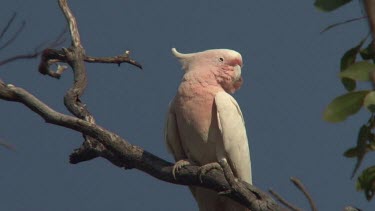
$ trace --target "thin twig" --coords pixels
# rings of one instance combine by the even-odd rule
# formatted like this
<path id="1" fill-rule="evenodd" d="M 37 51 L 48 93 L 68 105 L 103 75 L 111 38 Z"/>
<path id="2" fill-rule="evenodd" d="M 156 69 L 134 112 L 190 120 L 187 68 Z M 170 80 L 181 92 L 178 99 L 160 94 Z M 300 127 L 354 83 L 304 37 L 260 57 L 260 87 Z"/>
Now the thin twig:
<path id="1" fill-rule="evenodd" d="M 0 45 L 0 50 L 4 49 L 5 48 L 15 41 L 16 39 L 22 31 L 24 28 L 26 23 L 24 20 L 21 25 L 11 38 L 1 46 Z"/>
<path id="2" fill-rule="evenodd" d="M 5 27 L 3 27 L 5 28 L 1 30 L 0 37 L 0 41 L 1 39 L 7 31 L 14 20 L 16 18 L 17 14 L 15 11 L 12 15 L 12 16 L 8 21 Z"/>
<path id="3" fill-rule="evenodd" d="M 41 53 L 39 52 L 33 52 L 35 53 L 25 54 L 24 54 L 13 56 L 4 60 L 0 61 L 0 66 L 1 66 L 14 61 L 24 59 L 30 59 L 35 58 Z"/>
<path id="4" fill-rule="evenodd" d="M 57 46 L 62 44 L 66 40 L 64 36 L 65 35 L 67 31 L 66 28 L 60 32 L 56 39 L 48 44 L 45 42 L 44 42 L 40 44 L 36 47 L 35 48 L 33 53 L 28 53 L 16 55 L 3 60 L 0 60 L 0 66 L 4 65 L 8 63 L 23 59 L 32 59 L 37 57 L 42 53 L 44 48 L 48 48 L 57 47 Z"/>
<path id="5" fill-rule="evenodd" d="M 320 32 L 321 34 L 331 29 L 341 25 L 348 24 L 348 23 L 357 21 L 362 20 L 367 18 L 367 16 L 363 16 L 361 17 L 355 18 L 340 22 L 330 25 L 325 28 Z"/>
<path id="6" fill-rule="evenodd" d="M 142 69 L 142 65 L 137 62 L 129 57 L 129 53 L 126 53 L 123 55 L 111 57 L 95 57 L 85 56 L 84 60 L 86 61 L 84 62 L 95 63 L 112 63 L 117 64 L 120 66 L 121 63 L 128 63 Z"/>
<path id="7" fill-rule="evenodd" d="M 25 90 L 10 84 L 6 84 L 0 80 L 0 98 L 5 100 L 19 102 L 23 104 L 43 118 L 48 123 L 68 128 L 74 130 L 83 134 L 85 138 L 84 146 L 91 150 L 92 144 L 100 144 L 104 147 L 95 149 L 93 154 L 83 154 L 91 159 L 98 157 L 102 157 L 108 160 L 116 166 L 127 169 L 134 168 L 145 172 L 154 177 L 167 182 L 184 185 L 204 187 L 219 192 L 231 191 L 225 195 L 255 211 L 266 210 L 275 210 L 279 211 L 284 209 L 276 203 L 270 196 L 247 183 L 239 180 L 229 179 L 230 185 L 222 171 L 211 171 L 207 173 L 203 179 L 203 183 L 199 180 L 198 173 L 199 166 L 186 166 L 177 172 L 177 181 L 173 175 L 173 164 L 162 159 L 148 152 L 137 146 L 131 144 L 116 134 L 96 124 L 93 117 L 87 109 L 85 104 L 80 100 L 87 83 L 86 70 L 84 64 L 85 55 L 83 46 L 81 44 L 76 20 L 68 6 L 66 0 L 59 0 L 59 3 L 69 24 L 72 41 L 71 47 L 65 48 L 60 51 L 49 49 L 42 51 L 47 52 L 42 59 L 42 60 L 48 68 L 50 63 L 61 61 L 65 62 L 70 65 L 74 73 L 73 80 L 73 85 L 67 92 L 64 98 L 64 103 L 66 107 L 74 116 L 67 115 L 57 112 Z M 50 52 L 55 58 L 47 57 Z M 75 160 L 77 163 L 85 160 Z M 128 57 L 128 51 L 124 57 Z M 85 144 L 90 140 L 90 144 Z M 75 157 L 79 158 L 79 154 Z"/>
<path id="8" fill-rule="evenodd" d="M 308 201 L 312 211 L 317 211 L 317 208 L 311 196 L 308 192 L 306 188 L 299 179 L 295 178 L 296 177 L 291 177 L 290 179 L 295 186 L 304 194 Z"/>
<path id="9" fill-rule="evenodd" d="M 293 211 L 302 211 L 302 209 L 297 207 L 289 202 L 280 195 L 274 191 L 270 189 L 269 191 L 274 197 L 275 198 L 282 204 L 288 208 Z"/>

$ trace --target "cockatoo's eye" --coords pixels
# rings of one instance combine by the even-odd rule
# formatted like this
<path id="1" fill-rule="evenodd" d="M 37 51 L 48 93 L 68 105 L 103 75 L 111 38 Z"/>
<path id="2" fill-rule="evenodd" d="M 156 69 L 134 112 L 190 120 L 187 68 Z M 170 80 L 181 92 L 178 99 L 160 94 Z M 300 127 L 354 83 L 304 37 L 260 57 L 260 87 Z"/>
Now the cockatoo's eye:
<path id="1" fill-rule="evenodd" d="M 220 57 L 219 59 L 222 63 L 224 60 L 224 58 Z"/>

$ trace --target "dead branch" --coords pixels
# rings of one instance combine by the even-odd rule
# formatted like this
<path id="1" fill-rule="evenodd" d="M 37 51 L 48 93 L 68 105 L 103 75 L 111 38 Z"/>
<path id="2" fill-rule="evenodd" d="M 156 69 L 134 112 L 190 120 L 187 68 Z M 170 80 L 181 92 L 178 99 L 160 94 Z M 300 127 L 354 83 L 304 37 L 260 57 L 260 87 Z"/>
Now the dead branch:
<path id="1" fill-rule="evenodd" d="M 119 67 L 121 63 L 128 63 L 133 65 L 141 69 L 142 69 L 142 65 L 137 62 L 129 57 L 130 51 L 126 51 L 123 55 L 112 57 L 100 57 L 102 58 L 96 57 L 91 57 L 87 56 L 83 59 L 87 62 L 90 63 L 114 63 L 119 65 Z"/>
<path id="2" fill-rule="evenodd" d="M 198 177 L 198 166 L 187 166 L 182 168 L 176 175 L 176 180 L 172 174 L 173 163 L 168 162 L 148 152 L 137 146 L 132 145 L 127 141 L 115 134 L 94 123 L 57 112 L 45 104 L 27 91 L 11 84 L 6 84 L 0 80 L 0 98 L 4 100 L 18 102 L 23 104 L 43 118 L 48 123 L 57 125 L 75 130 L 93 138 L 101 143 L 106 148 L 100 149 L 91 149 L 97 153 L 94 157 L 100 156 L 105 158 L 115 165 L 119 167 L 127 169 L 136 168 L 160 180 L 175 184 L 205 187 L 220 192 L 224 192 L 231 190 L 226 196 L 243 204 L 248 205 L 251 210 L 285 210 L 280 207 L 270 198 L 265 193 L 243 181 L 236 182 L 242 190 L 247 190 L 245 198 L 242 193 L 232 188 L 225 178 L 223 172 L 216 170 L 209 171 L 202 179 L 204 183 L 201 183 Z M 243 199 L 250 198 L 250 202 Z"/>
<path id="3" fill-rule="evenodd" d="M 65 40 L 64 36 L 66 33 L 66 29 L 64 29 L 56 38 L 55 40 L 49 43 L 44 42 L 40 44 L 35 48 L 33 53 L 29 53 L 16 55 L 3 60 L 0 60 L 0 66 L 19 60 L 24 59 L 32 59 L 37 57 L 42 53 L 44 48 L 51 48 L 56 47 L 60 45 L 65 42 Z"/>
<path id="4" fill-rule="evenodd" d="M 301 211 L 303 210 L 295 206 L 289 202 L 276 192 L 270 189 L 269 191 L 274 198 L 275 198 L 282 204 L 288 208 L 293 211 Z"/>
<path id="5" fill-rule="evenodd" d="M 310 206 L 312 211 L 317 211 L 317 208 L 311 196 L 308 192 L 306 188 L 299 179 L 292 177 L 290 179 L 295 186 L 301 191 L 308 200 Z"/>
<path id="6" fill-rule="evenodd" d="M 12 16 L 8 21 L 5 27 L 1 30 L 0 35 L 0 39 L 3 37 L 8 30 L 11 25 L 16 17 L 18 15 L 14 12 L 12 15 Z"/>
<path id="7" fill-rule="evenodd" d="M 24 20 L 21 25 L 13 35 L 10 39 L 0 46 L 0 50 L 4 49 L 5 48 L 15 41 L 16 39 L 22 31 L 24 28 L 26 23 Z"/>
<path id="8" fill-rule="evenodd" d="M 363 1 L 364 3 L 365 10 L 366 12 L 368 17 L 368 21 L 370 29 L 373 39 L 375 39 L 375 2 L 371 0 L 365 0 Z"/>
<path id="9" fill-rule="evenodd" d="M 49 49 L 46 49 L 42 52 L 41 61 L 38 68 L 40 73 L 44 75 L 48 75 L 54 78 L 55 78 L 59 79 L 65 69 L 66 68 L 61 68 L 56 71 L 50 69 L 50 66 L 57 63 L 68 63 L 68 59 L 65 54 L 64 49 L 60 50 L 53 49 L 47 48 Z M 142 69 L 142 65 L 140 64 L 136 61 L 130 58 L 130 53 L 131 52 L 127 51 L 122 55 L 121 55 L 113 57 L 92 57 L 84 55 L 83 61 L 90 63 L 112 63 L 120 65 L 122 63 L 127 63 L 135 66 L 141 69 Z"/>
<path id="10" fill-rule="evenodd" d="M 116 166 L 126 169 L 134 168 L 142 171 L 160 180 L 171 183 L 183 185 L 204 187 L 210 189 L 223 193 L 228 197 L 255 211 L 262 210 L 286 210 L 274 202 L 274 200 L 265 193 L 253 186 L 245 182 L 234 180 L 230 170 L 229 172 L 224 165 L 224 173 L 219 170 L 213 170 L 204 175 L 201 182 L 198 176 L 198 166 L 188 166 L 184 167 L 177 173 L 175 179 L 172 172 L 173 163 L 168 162 L 152 154 L 137 146 L 131 144 L 127 141 L 116 134 L 96 124 L 94 118 L 80 99 L 87 85 L 87 79 L 85 65 L 85 61 L 94 62 L 114 63 L 125 62 L 136 66 L 141 67 L 137 62 L 129 57 L 129 51 L 122 56 L 110 58 L 95 58 L 86 56 L 80 38 L 77 23 L 74 16 L 68 6 L 66 0 L 59 0 L 59 4 L 69 25 L 70 35 L 72 39 L 71 47 L 60 50 L 48 49 L 43 51 L 41 62 L 39 66 L 39 71 L 43 74 L 58 78 L 64 72 L 60 68 L 56 71 L 50 70 L 50 65 L 56 63 L 65 63 L 70 66 L 73 72 L 74 82 L 71 88 L 67 92 L 64 98 L 65 107 L 75 116 L 65 115 L 54 110 L 25 90 L 10 84 L 6 84 L 0 80 L 0 99 L 21 103 L 39 115 L 48 123 L 68 128 L 76 131 L 82 133 L 84 137 L 84 141 L 81 147 L 73 152 L 70 158 L 71 163 L 77 163 L 93 159 L 98 157 L 102 157 L 106 159 Z"/>

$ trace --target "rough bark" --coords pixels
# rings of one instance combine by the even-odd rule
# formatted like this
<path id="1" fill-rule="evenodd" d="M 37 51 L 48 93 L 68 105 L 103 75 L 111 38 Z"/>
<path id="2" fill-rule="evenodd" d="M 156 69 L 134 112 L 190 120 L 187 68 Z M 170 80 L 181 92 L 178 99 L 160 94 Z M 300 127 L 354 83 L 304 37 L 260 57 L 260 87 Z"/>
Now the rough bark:
<path id="1" fill-rule="evenodd" d="M 66 107 L 74 116 L 62 114 L 54 110 L 25 90 L 10 84 L 7 84 L 0 80 L 0 99 L 22 103 L 34 112 L 39 115 L 48 123 L 72 129 L 83 134 L 84 141 L 81 147 L 73 152 L 70 158 L 71 163 L 78 163 L 100 157 L 107 159 L 116 166 L 126 169 L 134 168 L 144 172 L 160 180 L 171 183 L 189 186 L 198 186 L 208 188 L 216 191 L 246 206 L 255 211 L 260 210 L 286 210 L 279 205 L 267 194 L 253 186 L 245 182 L 235 180 L 229 167 L 221 164 L 225 171 L 213 170 L 202 176 L 202 183 L 199 179 L 198 174 L 198 166 L 186 166 L 176 173 L 176 178 L 174 178 L 172 173 L 173 163 L 168 162 L 146 151 L 140 147 L 131 144 L 126 140 L 114 133 L 96 124 L 94 118 L 87 109 L 85 105 L 81 102 L 80 97 L 84 92 L 87 82 L 85 62 L 95 62 L 120 64 L 125 62 L 141 68 L 141 65 L 134 60 L 130 58 L 128 50 L 124 54 L 116 57 L 96 58 L 87 56 L 81 43 L 77 23 L 73 14 L 69 8 L 66 0 L 59 0 L 59 4 L 68 22 L 72 43 L 70 47 L 59 50 L 51 49 L 44 50 L 39 68 L 40 73 L 56 78 L 59 78 L 67 67 L 61 66 L 55 71 L 50 69 L 51 64 L 58 63 L 65 63 L 70 66 L 74 74 L 73 86 L 68 90 L 64 98 L 64 103 Z"/>

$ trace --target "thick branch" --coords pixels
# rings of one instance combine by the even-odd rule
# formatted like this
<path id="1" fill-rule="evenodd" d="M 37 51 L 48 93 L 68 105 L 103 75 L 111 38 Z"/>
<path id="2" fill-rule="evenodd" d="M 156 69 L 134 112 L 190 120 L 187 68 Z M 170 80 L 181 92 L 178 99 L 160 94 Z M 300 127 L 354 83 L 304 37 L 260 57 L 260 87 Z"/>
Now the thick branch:
<path id="1" fill-rule="evenodd" d="M 193 186 L 198 186 L 212 189 L 218 192 L 225 192 L 230 191 L 225 195 L 247 206 L 252 210 L 285 210 L 278 205 L 266 194 L 254 187 L 246 183 L 241 181 L 237 183 L 240 188 L 248 190 L 245 197 L 243 193 L 231 188 L 224 175 L 221 171 L 213 170 L 207 173 L 203 178 L 203 184 L 198 179 L 198 166 L 187 166 L 181 169 L 177 174 L 177 179 L 174 179 L 172 172 L 173 164 L 162 159 L 148 152 L 137 146 L 132 145 L 128 142 L 117 135 L 97 125 L 78 118 L 59 113 L 49 107 L 25 90 L 9 84 L 7 85 L 0 80 L 0 98 L 5 100 L 18 102 L 22 103 L 33 111 L 41 116 L 46 122 L 72 129 L 94 138 L 100 142 L 106 149 L 112 153 L 112 158 L 108 153 L 106 158 L 114 164 L 120 167 L 131 168 L 135 168 L 147 173 L 156 178 L 170 183 Z M 251 201 L 245 201 L 246 198 L 251 198 Z"/>
<path id="2" fill-rule="evenodd" d="M 77 23 L 75 18 L 72 12 L 68 6 L 67 4 L 67 0 L 59 0 L 59 4 L 69 25 L 72 41 L 72 46 L 78 48 L 83 48 L 81 42 Z"/>
<path id="3" fill-rule="evenodd" d="M 166 161 L 148 152 L 137 146 L 132 145 L 128 142 L 117 135 L 95 124 L 94 118 L 80 99 L 87 85 L 87 76 L 84 61 L 93 62 L 118 63 L 125 62 L 141 67 L 139 64 L 129 58 L 129 52 L 125 52 L 122 56 L 111 58 L 94 58 L 86 56 L 80 39 L 77 22 L 67 4 L 67 0 L 59 0 L 60 6 L 68 22 L 72 41 L 71 47 L 59 51 L 51 49 L 44 50 L 39 70 L 42 74 L 46 74 L 58 78 L 64 70 L 59 68 L 56 72 L 49 70 L 50 65 L 55 63 L 62 62 L 66 63 L 71 67 L 74 74 L 74 82 L 71 88 L 67 92 L 64 98 L 64 103 L 66 107 L 75 117 L 58 113 L 49 107 L 25 90 L 11 85 L 7 85 L 0 80 L 0 98 L 6 100 L 20 102 L 42 117 L 46 122 L 75 130 L 82 133 L 85 140 L 82 146 L 71 155 L 71 163 L 76 163 L 102 156 L 117 166 L 125 168 L 135 168 L 145 172 L 156 178 L 167 182 L 184 185 L 205 187 L 225 194 L 225 195 L 255 211 L 260 210 L 283 210 L 266 194 L 254 187 L 242 181 L 235 181 L 229 166 L 224 166 L 224 175 L 222 171 L 211 171 L 203 177 L 203 183 L 198 179 L 198 166 L 187 166 L 177 173 L 177 179 L 175 179 L 172 173 L 173 164 Z"/>
<path id="4" fill-rule="evenodd" d="M 364 0 L 365 11 L 366 11 L 368 18 L 370 28 L 373 39 L 374 41 L 375 39 L 375 2 L 372 0 Z"/>
<path id="5" fill-rule="evenodd" d="M 364 6 L 368 17 L 368 21 L 370 29 L 372 36 L 372 52 L 375 52 L 375 1 L 371 0 L 364 0 Z M 373 72 L 370 74 L 370 78 L 372 83 L 373 89 L 375 89 L 375 72 Z"/>

